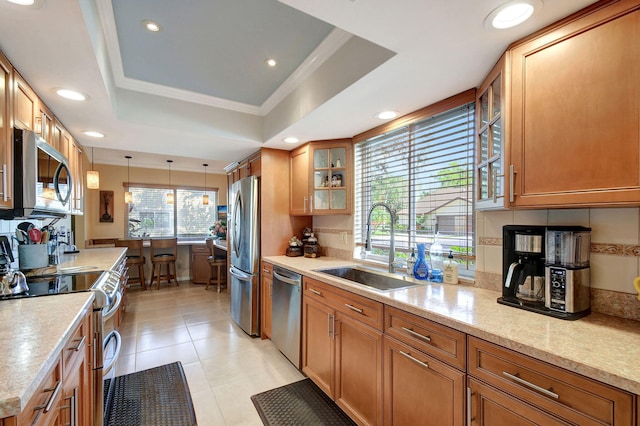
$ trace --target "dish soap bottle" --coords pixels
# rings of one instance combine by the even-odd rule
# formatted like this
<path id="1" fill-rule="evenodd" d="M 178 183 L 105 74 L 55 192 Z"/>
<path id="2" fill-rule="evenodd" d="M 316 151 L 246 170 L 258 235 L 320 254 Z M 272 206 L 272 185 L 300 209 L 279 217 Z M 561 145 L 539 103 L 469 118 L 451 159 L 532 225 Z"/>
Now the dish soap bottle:
<path id="1" fill-rule="evenodd" d="M 438 230 L 436 224 L 436 231 L 434 239 L 434 243 L 430 247 L 431 271 L 431 281 L 436 282 L 443 282 L 443 270 L 444 266 L 443 255 L 443 248 L 438 239 Z"/>
<path id="2" fill-rule="evenodd" d="M 410 257 L 407 259 L 406 264 L 407 262 L 406 271 L 407 275 L 412 276 L 413 276 L 414 272 L 413 272 L 416 261 L 415 250 L 413 247 L 412 250 Z"/>
<path id="3" fill-rule="evenodd" d="M 444 283 L 449 284 L 458 284 L 458 264 L 455 262 L 451 249 L 448 257 L 444 264 Z"/>
<path id="4" fill-rule="evenodd" d="M 426 261 L 425 254 L 425 245 L 426 244 L 422 243 L 417 244 L 418 250 L 418 256 L 415 264 L 413 269 L 415 278 L 421 280 L 427 280 L 429 277 L 429 269 Z"/>

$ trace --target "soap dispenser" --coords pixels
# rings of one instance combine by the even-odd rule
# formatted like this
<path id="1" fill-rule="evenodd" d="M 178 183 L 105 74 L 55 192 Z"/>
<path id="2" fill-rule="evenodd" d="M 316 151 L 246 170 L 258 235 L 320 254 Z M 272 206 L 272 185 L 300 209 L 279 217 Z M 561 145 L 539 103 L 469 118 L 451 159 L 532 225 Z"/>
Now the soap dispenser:
<path id="1" fill-rule="evenodd" d="M 434 242 L 430 248 L 431 270 L 431 281 L 436 282 L 443 282 L 443 271 L 444 267 L 443 254 L 443 248 L 439 241 L 438 234 L 438 228 L 436 224 L 436 232 L 434 238 Z"/>
<path id="2" fill-rule="evenodd" d="M 458 265 L 455 261 L 451 249 L 448 257 L 444 264 L 444 271 L 443 275 L 444 279 L 444 283 L 449 284 L 458 284 Z"/>
<path id="3" fill-rule="evenodd" d="M 417 244 L 418 250 L 418 256 L 415 264 L 413 269 L 415 278 L 421 280 L 427 280 L 429 277 L 429 269 L 426 261 L 425 252 L 425 245 L 426 244 L 422 243 Z"/>

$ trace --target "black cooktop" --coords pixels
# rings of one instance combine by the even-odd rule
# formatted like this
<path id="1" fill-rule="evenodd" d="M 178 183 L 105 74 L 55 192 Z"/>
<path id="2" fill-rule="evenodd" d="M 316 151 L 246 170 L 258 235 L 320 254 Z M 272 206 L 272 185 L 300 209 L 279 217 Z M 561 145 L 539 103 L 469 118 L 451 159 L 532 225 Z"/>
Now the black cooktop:
<path id="1" fill-rule="evenodd" d="M 27 283 L 29 288 L 28 292 L 15 295 L 0 295 L 0 300 L 39 296 L 51 295 L 71 292 L 88 291 L 96 281 L 102 274 L 102 271 L 72 274 L 52 275 L 36 277 L 27 277 Z"/>

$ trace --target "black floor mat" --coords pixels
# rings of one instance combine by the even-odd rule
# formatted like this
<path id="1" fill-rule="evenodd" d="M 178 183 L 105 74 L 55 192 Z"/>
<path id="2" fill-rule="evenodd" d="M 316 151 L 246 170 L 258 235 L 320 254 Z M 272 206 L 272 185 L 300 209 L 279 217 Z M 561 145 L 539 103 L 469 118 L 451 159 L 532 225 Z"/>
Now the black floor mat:
<path id="1" fill-rule="evenodd" d="M 197 424 L 188 385 L 180 361 L 142 371 L 105 380 L 105 413 L 104 426 L 192 426 Z"/>
<path id="2" fill-rule="evenodd" d="M 319 389 L 309 378 L 251 396 L 251 399 L 263 422 L 266 426 L 303 425 L 356 425 L 321 389 Z"/>

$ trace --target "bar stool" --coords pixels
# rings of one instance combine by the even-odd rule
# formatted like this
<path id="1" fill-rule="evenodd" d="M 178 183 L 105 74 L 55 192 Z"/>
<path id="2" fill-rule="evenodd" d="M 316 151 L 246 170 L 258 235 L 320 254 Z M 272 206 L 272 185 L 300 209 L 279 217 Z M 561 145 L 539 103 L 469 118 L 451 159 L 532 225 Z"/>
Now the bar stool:
<path id="1" fill-rule="evenodd" d="M 205 288 L 206 291 L 212 283 L 213 284 L 217 285 L 217 292 L 220 293 L 221 291 L 221 286 L 224 284 L 226 287 L 226 267 L 227 263 L 226 261 L 226 257 L 220 258 L 215 256 L 215 251 L 213 241 L 210 237 L 206 241 L 207 246 L 210 252 L 210 256 L 208 257 L 208 261 L 211 269 L 210 272 L 209 279 Z"/>
<path id="2" fill-rule="evenodd" d="M 127 247 L 126 258 L 126 266 L 130 269 L 134 267 L 138 267 L 138 273 L 137 277 L 129 277 L 127 282 L 130 284 L 139 283 L 145 291 L 146 290 L 145 275 L 144 271 L 145 267 L 146 259 L 143 254 L 143 239 L 120 239 L 115 241 L 115 247 Z"/>
<path id="3" fill-rule="evenodd" d="M 176 275 L 177 243 L 177 238 L 163 239 L 155 239 L 151 238 L 150 254 L 152 265 L 152 274 L 150 283 L 150 287 L 152 287 L 155 280 L 157 283 L 157 289 L 159 290 L 161 280 L 166 280 L 169 285 L 172 279 L 176 282 L 176 286 L 179 286 Z M 166 266 L 166 275 L 161 273 L 163 264 Z"/>

